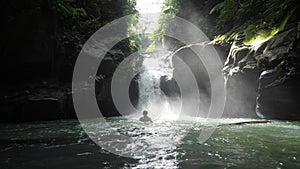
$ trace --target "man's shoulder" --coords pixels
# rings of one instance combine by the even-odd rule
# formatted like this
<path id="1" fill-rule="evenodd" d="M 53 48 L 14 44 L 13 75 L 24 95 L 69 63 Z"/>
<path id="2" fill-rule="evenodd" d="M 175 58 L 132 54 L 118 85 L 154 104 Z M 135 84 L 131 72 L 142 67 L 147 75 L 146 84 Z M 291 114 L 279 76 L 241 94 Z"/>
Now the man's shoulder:
<path id="1" fill-rule="evenodd" d="M 138 120 L 145 122 L 147 122 L 151 121 L 152 123 L 152 119 L 149 117 L 142 117 Z"/>
<path id="2" fill-rule="evenodd" d="M 145 120 L 148 121 L 152 122 L 152 119 L 149 117 L 145 117 Z"/>

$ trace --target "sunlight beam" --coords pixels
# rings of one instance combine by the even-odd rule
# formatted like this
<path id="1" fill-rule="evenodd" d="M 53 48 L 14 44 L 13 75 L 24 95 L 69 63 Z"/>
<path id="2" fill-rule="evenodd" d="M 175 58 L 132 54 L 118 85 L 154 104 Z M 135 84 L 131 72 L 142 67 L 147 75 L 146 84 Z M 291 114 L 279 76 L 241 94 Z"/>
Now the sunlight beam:
<path id="1" fill-rule="evenodd" d="M 161 11 L 163 6 L 164 0 L 137 0 L 136 3 L 136 9 L 137 9 L 139 13 L 160 13 Z"/>

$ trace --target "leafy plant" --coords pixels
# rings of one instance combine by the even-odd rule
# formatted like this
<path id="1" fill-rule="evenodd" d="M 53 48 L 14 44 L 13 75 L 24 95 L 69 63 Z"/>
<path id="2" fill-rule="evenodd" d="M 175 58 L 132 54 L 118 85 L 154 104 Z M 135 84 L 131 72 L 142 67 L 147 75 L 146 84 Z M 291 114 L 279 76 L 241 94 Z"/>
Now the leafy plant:
<path id="1" fill-rule="evenodd" d="M 226 43 L 232 41 L 237 33 L 242 32 L 244 33 L 245 37 L 244 43 L 249 44 L 269 38 L 288 27 L 296 26 L 295 25 L 297 21 L 297 13 L 294 12 L 297 10 L 297 0 L 258 0 L 256 1 L 252 0 L 248 1 L 242 0 L 224 0 L 216 5 L 211 9 L 210 14 L 218 13 L 217 24 L 219 29 L 223 29 L 224 34 L 216 37 L 214 41 L 216 43 Z"/>

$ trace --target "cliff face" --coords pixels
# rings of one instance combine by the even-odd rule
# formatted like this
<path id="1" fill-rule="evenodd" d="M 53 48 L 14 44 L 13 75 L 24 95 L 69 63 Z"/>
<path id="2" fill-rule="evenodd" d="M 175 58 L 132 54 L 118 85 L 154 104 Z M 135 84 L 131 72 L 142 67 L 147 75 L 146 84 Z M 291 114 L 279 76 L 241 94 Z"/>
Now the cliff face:
<path id="1" fill-rule="evenodd" d="M 299 88 L 300 81 L 299 74 L 299 45 L 297 37 L 297 29 L 295 28 L 283 32 L 258 44 L 250 46 L 239 42 L 239 38 L 236 39 L 232 46 L 226 62 L 225 61 L 224 70 L 227 80 L 227 101 L 225 110 L 225 114 L 233 116 L 237 115 L 247 117 L 258 117 L 271 119 L 300 120 L 300 113 L 297 113 L 300 107 L 296 99 L 300 97 Z"/>
<path id="2" fill-rule="evenodd" d="M 0 122 L 19 122 L 45 120 L 51 120 L 71 118 L 76 118 L 72 100 L 71 83 L 74 66 L 79 53 L 83 45 L 90 36 L 101 27 L 116 19 L 126 15 L 136 13 L 135 6 L 135 1 L 107 0 L 94 0 L 82 1 L 70 0 L 66 1 L 62 0 L 31 0 L 25 1 L 12 0 L 0 2 L 2 8 L 0 17 L 2 22 L 0 30 L 1 37 L 0 42 L 0 55 L 1 59 L 0 66 L 1 83 L 0 94 L 0 111 L 2 116 Z M 134 46 L 128 40 L 124 40 L 116 45 L 108 57 L 113 57 L 118 59 L 106 60 L 103 67 L 103 71 L 99 69 L 99 80 L 96 85 L 97 89 L 97 95 L 106 95 L 101 89 L 106 89 L 111 80 L 112 74 L 119 62 L 136 50 Z M 118 115 L 113 106 L 104 106 L 103 111 L 106 116 Z M 132 84 L 131 95 L 133 102 L 136 102 L 136 84 Z M 109 96 L 99 101 L 107 102 L 108 105 L 112 105 L 111 97 Z M 113 51 L 121 51 L 121 58 L 119 53 Z"/>
<path id="3" fill-rule="evenodd" d="M 266 45 L 265 52 L 260 56 L 268 59 L 267 65 L 264 71 L 260 74 L 257 101 L 256 112 L 260 117 L 272 119 L 295 120 L 300 120 L 300 115 L 299 111 L 300 105 L 298 104 L 298 100 L 300 96 L 300 74 L 299 67 L 300 63 L 299 52 L 299 39 L 296 38 L 296 29 L 291 29 L 293 30 L 286 31 L 270 40 Z"/>
<path id="4" fill-rule="evenodd" d="M 298 120 L 300 115 L 296 113 L 297 108 L 297 99 L 299 95 L 298 83 L 299 79 L 299 47 L 297 37 L 297 26 L 299 19 L 299 15 L 298 4 L 296 0 L 280 0 L 243 1 L 221 0 L 204 1 L 198 0 L 189 0 L 185 1 L 179 0 L 171 2 L 167 9 L 171 9 L 175 6 L 177 12 L 176 15 L 188 20 L 197 26 L 210 38 L 223 59 L 226 60 L 223 69 L 226 80 L 227 98 L 223 117 L 240 118 L 259 118 L 281 119 Z M 188 61 L 193 59 L 187 56 Z M 169 13 L 169 10 L 164 11 Z"/>

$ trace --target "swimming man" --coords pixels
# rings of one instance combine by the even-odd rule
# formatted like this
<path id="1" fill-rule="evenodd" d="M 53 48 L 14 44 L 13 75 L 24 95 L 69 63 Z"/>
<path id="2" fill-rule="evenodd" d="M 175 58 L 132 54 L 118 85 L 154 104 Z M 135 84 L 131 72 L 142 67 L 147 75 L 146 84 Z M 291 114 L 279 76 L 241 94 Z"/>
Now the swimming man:
<path id="1" fill-rule="evenodd" d="M 152 120 L 148 115 L 148 111 L 143 111 L 143 118 L 142 116 L 139 120 L 142 122 L 152 122 Z"/>

